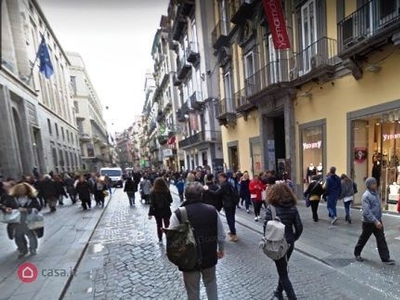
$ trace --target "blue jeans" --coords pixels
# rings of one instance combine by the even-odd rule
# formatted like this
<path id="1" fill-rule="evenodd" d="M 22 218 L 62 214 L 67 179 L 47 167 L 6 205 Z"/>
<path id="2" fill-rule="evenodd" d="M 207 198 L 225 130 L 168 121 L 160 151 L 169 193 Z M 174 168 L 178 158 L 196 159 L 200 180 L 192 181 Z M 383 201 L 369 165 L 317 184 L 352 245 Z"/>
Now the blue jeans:
<path id="1" fill-rule="evenodd" d="M 350 208 L 353 201 L 347 201 L 345 202 L 344 203 L 345 212 L 346 220 L 348 220 L 350 219 Z"/>
<path id="2" fill-rule="evenodd" d="M 135 203 L 135 192 L 131 191 L 128 191 L 127 194 L 129 201 L 130 206 L 133 206 Z"/>
<path id="3" fill-rule="evenodd" d="M 327 208 L 329 213 L 329 217 L 332 218 L 338 217 L 337 216 L 337 212 L 336 208 L 337 204 L 337 197 L 328 196 L 327 199 Z"/>
<path id="4" fill-rule="evenodd" d="M 292 242 L 289 249 L 288 250 L 286 257 L 284 257 L 279 260 L 275 261 L 276 266 L 279 276 L 279 281 L 278 286 L 275 293 L 276 296 L 282 296 L 283 291 L 285 291 L 287 296 L 289 300 L 292 300 L 297 299 L 292 285 L 288 275 L 288 262 L 294 249 L 294 242 Z"/>
<path id="5" fill-rule="evenodd" d="M 232 207 L 234 208 L 224 208 L 225 213 L 227 222 L 230 230 L 230 232 L 232 235 L 236 235 L 235 222 L 235 213 L 236 207 Z"/>

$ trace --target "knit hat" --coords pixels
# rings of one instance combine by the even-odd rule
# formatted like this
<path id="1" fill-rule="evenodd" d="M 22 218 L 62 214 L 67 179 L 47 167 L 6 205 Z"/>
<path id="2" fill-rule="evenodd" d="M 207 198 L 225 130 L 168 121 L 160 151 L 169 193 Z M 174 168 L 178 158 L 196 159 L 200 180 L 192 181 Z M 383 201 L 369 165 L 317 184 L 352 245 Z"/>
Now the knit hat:
<path id="1" fill-rule="evenodd" d="M 371 177 L 370 177 L 368 178 L 367 178 L 365 182 L 366 186 L 368 189 L 370 188 L 372 184 L 376 184 L 377 182 L 375 178 Z"/>

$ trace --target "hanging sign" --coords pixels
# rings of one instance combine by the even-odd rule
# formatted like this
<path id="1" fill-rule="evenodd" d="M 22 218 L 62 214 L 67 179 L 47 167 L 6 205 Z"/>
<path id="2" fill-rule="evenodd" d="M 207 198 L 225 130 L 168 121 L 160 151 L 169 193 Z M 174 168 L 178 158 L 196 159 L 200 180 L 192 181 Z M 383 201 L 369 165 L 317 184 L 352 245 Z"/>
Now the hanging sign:
<path id="1" fill-rule="evenodd" d="M 264 8 L 268 23 L 271 29 L 271 33 L 275 49 L 277 50 L 290 49 L 290 43 L 287 31 L 281 0 L 263 0 Z"/>

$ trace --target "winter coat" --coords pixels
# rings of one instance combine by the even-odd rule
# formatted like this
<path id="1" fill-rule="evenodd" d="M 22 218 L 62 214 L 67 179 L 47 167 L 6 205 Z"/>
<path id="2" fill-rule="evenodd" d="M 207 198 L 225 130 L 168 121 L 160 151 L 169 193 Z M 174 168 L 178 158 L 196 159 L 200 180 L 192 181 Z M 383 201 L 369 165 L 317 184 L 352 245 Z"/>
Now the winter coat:
<path id="1" fill-rule="evenodd" d="M 140 183 L 140 189 L 141 189 L 143 194 L 146 195 L 150 195 L 151 191 L 152 185 L 150 181 L 151 180 L 145 179 L 143 179 Z"/>
<path id="2" fill-rule="evenodd" d="M 57 193 L 57 197 L 63 196 L 68 197 L 64 188 L 64 186 L 62 182 L 55 181 Z"/>
<path id="3" fill-rule="evenodd" d="M 320 181 L 312 180 L 314 181 L 311 181 L 306 190 L 304 193 L 304 197 L 309 197 L 309 200 L 312 201 L 319 201 L 321 197 L 324 193 L 324 189 L 323 186 Z"/>
<path id="4" fill-rule="evenodd" d="M 380 197 L 378 192 L 372 191 L 367 189 L 364 193 L 362 197 L 362 221 L 366 223 L 374 223 L 378 221 L 380 222 L 382 218 L 381 202 Z"/>
<path id="5" fill-rule="evenodd" d="M 285 238 L 288 243 L 293 245 L 295 241 L 299 239 L 303 231 L 303 226 L 300 217 L 299 213 L 296 207 L 292 205 L 292 202 L 283 200 L 279 205 L 275 206 L 276 212 L 277 217 L 279 217 L 281 221 L 285 226 Z M 272 215 L 270 206 L 266 209 L 266 214 L 264 226 L 264 231 L 268 221 L 272 220 Z"/>
<path id="6" fill-rule="evenodd" d="M 82 181 L 84 182 L 78 182 L 76 185 L 76 191 L 79 197 L 79 199 L 84 200 L 90 200 L 90 195 L 92 190 L 91 187 L 90 183 L 86 181 Z"/>
<path id="7" fill-rule="evenodd" d="M 157 192 L 151 191 L 150 196 L 150 206 L 148 215 L 151 216 L 159 217 L 164 218 L 170 218 L 172 214 L 171 209 L 170 207 L 173 201 L 172 197 L 170 192 Z"/>
<path id="8" fill-rule="evenodd" d="M 262 192 L 264 189 L 264 185 L 261 180 L 257 182 L 253 180 L 252 180 L 249 185 L 250 195 L 251 193 L 251 198 L 253 201 L 260 202 L 262 201 Z"/>
<path id="9" fill-rule="evenodd" d="M 208 190 L 203 192 L 203 202 L 206 204 L 212 205 L 214 207 L 220 212 L 221 211 L 223 207 L 222 198 L 214 193 L 213 193 L 219 189 L 218 185 L 217 185 L 213 183 L 208 183 L 207 186 L 208 186 Z M 213 192 L 209 192 L 211 191 L 209 190 L 213 191 Z"/>
<path id="10" fill-rule="evenodd" d="M 250 181 L 249 179 L 245 180 L 244 179 L 240 181 L 240 197 L 243 199 L 249 199 L 250 197 L 250 188 L 249 190 Z"/>
<path id="11" fill-rule="evenodd" d="M 341 188 L 342 186 L 341 192 L 340 199 L 344 199 L 345 198 L 354 196 L 354 185 L 352 180 L 348 181 L 342 180 L 341 183 Z"/>
<path id="12" fill-rule="evenodd" d="M 56 182 L 55 182 L 51 179 L 46 178 L 46 179 L 43 180 L 41 184 L 41 194 L 45 200 L 46 199 L 57 198 L 58 196 L 58 190 Z"/>
<path id="13" fill-rule="evenodd" d="M 130 180 L 131 181 L 126 181 L 124 188 L 124 192 L 135 192 L 133 193 L 137 192 L 138 185 L 137 187 L 137 185 L 134 181 Z"/>
<path id="14" fill-rule="evenodd" d="M 326 181 L 325 194 L 328 198 L 339 199 L 341 192 L 342 187 L 340 178 L 335 174 L 331 174 L 327 179 Z"/>

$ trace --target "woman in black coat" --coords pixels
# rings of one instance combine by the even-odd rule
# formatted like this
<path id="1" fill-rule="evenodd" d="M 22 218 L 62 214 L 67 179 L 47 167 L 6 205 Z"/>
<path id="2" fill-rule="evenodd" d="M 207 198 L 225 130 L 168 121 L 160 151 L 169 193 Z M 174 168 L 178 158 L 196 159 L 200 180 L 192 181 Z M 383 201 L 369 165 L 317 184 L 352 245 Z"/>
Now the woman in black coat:
<path id="1" fill-rule="evenodd" d="M 239 181 L 240 187 L 240 196 L 242 204 L 242 206 L 244 201 L 245 205 L 245 206 L 247 213 L 250 213 L 249 209 L 251 202 L 251 195 L 249 187 L 250 181 L 248 172 L 244 172 L 242 177 L 240 179 L 240 183 Z"/>
<path id="2" fill-rule="evenodd" d="M 162 242 L 162 238 L 163 232 L 162 228 L 164 223 L 164 228 L 169 228 L 169 220 L 172 214 L 170 206 L 173 201 L 171 194 L 166 182 L 163 178 L 159 177 L 154 181 L 154 185 L 152 190 L 150 194 L 150 206 L 148 215 L 150 220 L 154 216 L 156 220 L 157 226 L 157 231 L 160 245 Z"/>
<path id="3" fill-rule="evenodd" d="M 84 175 L 80 175 L 79 180 L 76 184 L 75 189 L 78 196 L 81 201 L 82 206 L 84 211 L 91 208 L 91 197 L 92 187 L 88 181 L 86 179 Z"/>
<path id="4" fill-rule="evenodd" d="M 285 226 L 285 237 L 287 242 L 290 246 L 285 257 L 275 261 L 276 266 L 279 276 L 279 281 L 278 286 L 275 292 L 275 297 L 279 299 L 283 299 L 283 291 L 285 291 L 289 300 L 297 299 L 292 285 L 289 279 L 288 272 L 288 262 L 293 251 L 295 242 L 299 238 L 302 233 L 303 229 L 302 223 L 296 205 L 296 197 L 290 188 L 284 183 L 271 185 L 267 191 L 267 200 L 269 204 L 275 207 L 277 217 L 279 217 L 281 221 Z M 272 220 L 272 215 L 270 205 L 266 211 L 266 215 L 264 227 L 264 232 L 268 221 Z"/>

